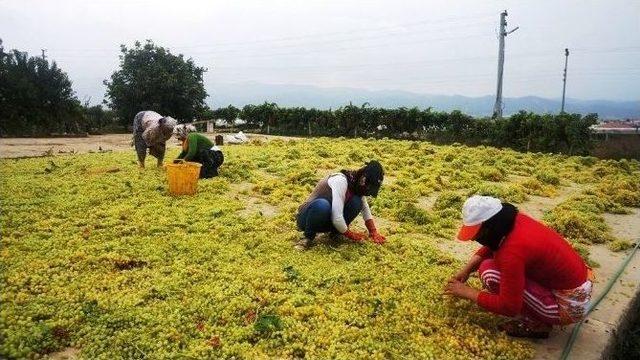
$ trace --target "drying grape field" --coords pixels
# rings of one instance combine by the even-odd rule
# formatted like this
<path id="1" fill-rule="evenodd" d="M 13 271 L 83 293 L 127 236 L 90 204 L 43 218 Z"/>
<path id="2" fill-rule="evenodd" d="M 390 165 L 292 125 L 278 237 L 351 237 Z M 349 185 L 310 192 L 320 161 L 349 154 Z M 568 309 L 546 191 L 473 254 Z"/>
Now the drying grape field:
<path id="1" fill-rule="evenodd" d="M 610 219 L 635 219 L 640 205 L 640 162 L 633 160 L 613 161 L 458 145 L 438 146 L 423 141 L 324 139 L 253 141 L 244 145 L 224 146 L 225 162 L 217 178 L 200 181 L 198 195 L 178 198 L 168 196 L 164 170 L 153 168 L 138 170 L 133 151 L 101 152 L 20 159 L 0 159 L 0 223 L 2 242 L 0 257 L 0 358 L 38 358 L 66 351 L 79 358 L 96 359 L 130 358 L 323 358 L 528 359 L 536 356 L 536 343 L 508 338 L 496 329 L 501 320 L 468 303 L 442 296 L 443 285 L 462 263 L 460 252 L 471 252 L 476 246 L 457 242 L 453 238 L 460 221 L 460 208 L 465 198 L 473 193 L 497 196 L 530 212 L 566 236 L 598 273 L 600 268 L 591 251 L 623 254 L 632 246 L 635 227 L 622 236 L 613 230 Z M 294 222 L 295 211 L 321 177 L 344 168 L 356 168 L 369 159 L 378 159 L 387 173 L 379 196 L 369 202 L 387 244 L 357 244 L 321 237 L 319 244 L 305 252 L 294 251 L 293 245 L 300 237 Z M 178 155 L 175 147 L 166 158 Z M 476 277 L 470 283 L 481 286 Z"/>

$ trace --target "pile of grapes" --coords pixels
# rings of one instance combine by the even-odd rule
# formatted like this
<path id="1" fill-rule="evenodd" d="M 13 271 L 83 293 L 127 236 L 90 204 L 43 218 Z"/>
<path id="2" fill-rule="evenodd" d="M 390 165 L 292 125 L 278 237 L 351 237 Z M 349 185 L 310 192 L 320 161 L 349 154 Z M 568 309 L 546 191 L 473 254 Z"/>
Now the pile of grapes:
<path id="1" fill-rule="evenodd" d="M 614 250 L 627 248 L 629 241 L 613 238 L 601 215 L 606 212 L 625 213 L 640 205 L 640 164 L 636 161 L 600 161 L 593 158 L 523 153 L 486 147 L 438 146 L 428 143 L 388 140 L 315 139 L 300 141 L 271 141 L 224 147 L 225 161 L 217 178 L 200 181 L 197 196 L 169 197 L 163 169 L 137 169 L 134 152 L 103 153 L 0 161 L 0 237 L 0 358 L 40 357 L 68 348 L 76 348 L 81 358 L 374 358 L 462 358 L 525 359 L 533 357 L 531 343 L 506 337 L 496 329 L 502 320 L 467 302 L 442 297 L 442 286 L 461 264 L 436 244 L 453 241 L 464 199 L 474 193 L 493 195 L 518 205 L 533 196 L 555 197 L 566 186 L 578 186 L 581 190 L 547 213 L 544 219 L 585 251 L 590 243 L 608 243 Z M 320 236 L 318 245 L 302 253 L 292 247 L 300 237 L 294 222 L 296 209 L 323 175 L 343 169 L 354 169 L 375 158 L 385 166 L 386 177 L 379 196 L 369 201 L 381 232 L 387 236 L 387 244 L 356 243 Z M 423 199 L 433 199 L 433 204 L 424 205 Z M 178 154 L 172 149 L 166 159 Z M 477 277 L 470 282 L 479 287 Z M 361 218 L 354 226 L 362 228 Z"/>

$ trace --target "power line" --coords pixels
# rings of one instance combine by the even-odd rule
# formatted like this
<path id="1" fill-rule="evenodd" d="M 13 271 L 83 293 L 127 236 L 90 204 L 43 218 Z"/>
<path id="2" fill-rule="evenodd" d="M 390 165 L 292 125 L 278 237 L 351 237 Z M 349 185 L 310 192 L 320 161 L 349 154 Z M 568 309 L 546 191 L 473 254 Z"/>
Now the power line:
<path id="1" fill-rule="evenodd" d="M 267 43 L 283 41 L 300 40 L 317 37 L 324 37 L 334 35 L 352 34 L 356 33 L 376 31 L 388 31 L 391 29 L 401 29 L 407 27 L 413 27 L 432 24 L 444 24 L 442 25 L 461 23 L 458 20 L 472 19 L 477 20 L 470 23 L 476 23 L 481 19 L 488 19 L 492 13 L 480 13 L 480 14 L 461 17 L 456 17 L 446 18 L 439 20 L 427 20 L 397 24 L 390 26 L 383 26 L 360 29 L 330 32 L 317 33 L 295 36 L 280 37 L 247 41 L 240 42 L 236 41 L 226 42 L 216 42 L 204 44 L 173 46 L 169 48 L 184 49 L 204 47 L 227 46 L 235 46 L 239 44 L 248 44 Z M 61 51 L 111 51 L 115 48 L 54 48 L 50 50 Z M 114 49 L 120 49 L 118 47 Z"/>
<path id="2" fill-rule="evenodd" d="M 354 46 L 334 48 L 330 50 L 331 53 L 367 49 L 372 49 L 384 47 L 388 48 L 394 45 L 411 45 L 429 42 L 434 42 L 474 38 L 489 38 L 490 35 L 468 35 L 444 38 L 430 38 L 410 41 L 386 43 L 360 46 Z M 289 56 L 297 56 L 306 55 L 312 53 L 319 53 L 326 52 L 326 49 L 304 49 L 304 51 L 298 51 L 275 53 L 252 54 L 251 56 L 245 56 L 235 57 L 242 59 L 263 58 Z M 213 58 L 218 57 L 225 53 L 221 51 L 206 51 L 208 52 L 191 53 L 190 57 L 196 56 L 201 59 Z M 105 55 L 99 55 L 78 55 L 66 56 L 68 58 L 101 58 Z M 60 57 L 64 58 L 65 56 L 61 55 Z"/>
<path id="3" fill-rule="evenodd" d="M 191 51 L 188 56 L 212 55 L 217 56 L 228 54 L 245 53 L 248 51 L 254 52 L 261 51 L 265 52 L 261 54 L 254 54 L 253 57 L 260 57 L 276 55 L 294 55 L 299 53 L 298 51 L 294 52 L 274 53 L 273 50 L 277 50 L 302 47 L 308 47 L 325 45 L 328 46 L 335 46 L 336 44 L 349 43 L 356 41 L 376 40 L 386 38 L 416 36 L 426 32 L 430 33 L 433 31 L 418 31 L 420 32 L 400 33 L 390 33 L 372 36 L 373 35 L 339 39 L 323 40 L 312 42 L 292 44 L 287 44 L 262 48 L 234 49 L 219 49 L 199 51 Z M 394 42 L 390 45 L 397 44 L 410 44 L 414 42 L 443 41 L 462 39 L 473 37 L 483 37 L 489 35 L 471 35 L 461 34 L 456 36 L 440 37 L 432 37 L 415 40 L 400 42 L 402 43 Z M 390 44 L 383 44 L 381 45 L 351 46 L 347 48 L 337 48 L 340 49 L 355 49 L 384 46 L 388 46 Z M 92 54 L 90 55 L 84 54 L 81 56 L 92 57 L 101 57 L 105 54 Z M 474 25 L 469 28 L 480 27 L 487 23 Z M 314 49 L 310 51 L 319 52 L 325 51 L 322 49 Z M 73 50 L 55 50 L 62 53 L 71 51 Z M 85 52 L 87 50 L 76 49 L 72 51 Z M 116 52 L 116 49 L 109 49 L 108 52 Z M 305 49 L 305 54 L 311 50 Z M 74 56 L 72 55 L 62 55 L 60 56 Z M 170 49 L 178 47 L 167 47 Z"/>
<path id="4" fill-rule="evenodd" d="M 377 40 L 377 39 L 419 35 L 425 33 L 430 33 L 434 30 L 426 30 L 428 31 L 423 31 L 407 33 L 389 33 L 380 35 L 355 37 L 339 39 L 333 39 L 311 42 L 291 44 L 281 45 L 273 47 L 261 48 L 251 48 L 253 51 L 294 48 L 299 47 L 306 47 L 324 45 L 330 45 L 332 46 L 341 43 L 350 43 L 355 41 L 372 40 Z M 212 53 L 225 53 L 223 54 L 244 52 L 248 49 L 225 49 L 223 50 L 212 50 L 201 52 L 192 52 L 192 55 Z M 462 28 L 471 28 L 484 27 L 486 23 L 476 25 Z M 469 37 L 466 35 L 460 33 L 461 37 L 456 37 L 452 39 Z M 437 37 L 433 40 L 446 39 L 451 39 L 451 37 L 439 38 Z"/>

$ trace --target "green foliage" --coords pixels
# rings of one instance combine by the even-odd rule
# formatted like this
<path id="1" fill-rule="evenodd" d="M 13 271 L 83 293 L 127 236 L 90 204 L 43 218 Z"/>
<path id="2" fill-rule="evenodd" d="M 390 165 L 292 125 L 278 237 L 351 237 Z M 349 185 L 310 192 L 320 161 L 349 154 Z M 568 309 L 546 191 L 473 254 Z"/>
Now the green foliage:
<path id="1" fill-rule="evenodd" d="M 80 104 L 72 88 L 72 84 L 67 74 L 59 68 L 55 62 L 50 63 L 39 57 L 30 57 L 27 53 L 16 50 L 5 53 L 0 41 L 0 136 L 30 135 L 31 136 L 48 135 L 52 133 L 80 133 L 85 131 L 85 119 L 82 113 Z"/>
<path id="2" fill-rule="evenodd" d="M 156 45 L 148 39 L 144 45 L 137 41 L 132 49 L 121 44 L 120 69 L 112 74 L 110 81 L 103 82 L 107 86 L 106 103 L 117 113 L 122 125 L 130 125 L 136 113 L 145 110 L 152 110 L 162 114 L 186 121 L 190 121 L 203 112 L 206 107 L 204 101 L 207 96 L 203 82 L 203 75 L 206 69 L 196 65 L 192 59 L 185 59 L 183 55 L 174 55 L 167 49 Z"/>
<path id="3" fill-rule="evenodd" d="M 211 118 L 217 119 L 221 119 L 225 120 L 226 124 L 230 126 L 234 125 L 234 121 L 238 118 L 241 110 L 232 105 L 228 105 L 227 107 L 223 108 L 219 108 L 211 112 Z"/>
<path id="4" fill-rule="evenodd" d="M 268 336 L 272 334 L 277 331 L 281 331 L 283 328 L 283 324 L 281 319 L 276 315 L 265 315 L 260 315 L 257 320 L 254 324 L 254 330 L 258 336 Z"/>
<path id="5" fill-rule="evenodd" d="M 103 109 L 102 105 L 89 106 L 89 104 L 85 104 L 82 109 L 86 120 L 86 126 L 87 130 L 90 134 L 103 133 L 126 132 L 127 128 L 128 127 L 120 125 L 114 111 L 107 109 Z"/>
<path id="6" fill-rule="evenodd" d="M 240 118 L 246 120 L 248 128 L 260 127 L 269 133 L 288 135 L 322 135 L 329 136 L 413 138 L 431 140 L 445 143 L 462 142 L 473 145 L 480 144 L 511 148 L 523 151 L 554 152 L 587 155 L 593 146 L 590 126 L 597 123 L 597 116 L 593 114 L 584 117 L 578 114 L 542 115 L 522 111 L 510 117 L 496 120 L 492 119 L 474 118 L 459 111 L 445 112 L 435 112 L 430 108 L 425 109 L 400 107 L 396 109 L 374 108 L 365 103 L 360 106 L 351 104 L 332 110 L 307 109 L 300 107 L 291 108 L 279 107 L 274 103 L 265 103 L 261 105 L 246 105 L 239 114 Z M 502 181 L 499 169 L 486 169 L 478 174 L 489 181 Z M 215 112 L 225 112 L 223 108 Z M 592 160 L 582 159 L 588 163 Z"/>

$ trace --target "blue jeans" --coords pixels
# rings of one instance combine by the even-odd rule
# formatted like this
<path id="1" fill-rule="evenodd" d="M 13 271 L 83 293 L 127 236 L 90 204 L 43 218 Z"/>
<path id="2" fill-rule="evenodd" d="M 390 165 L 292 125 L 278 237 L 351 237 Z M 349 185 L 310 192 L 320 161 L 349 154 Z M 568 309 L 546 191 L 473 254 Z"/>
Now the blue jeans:
<path id="1" fill-rule="evenodd" d="M 317 233 L 337 232 L 331 220 L 331 204 L 327 199 L 319 198 L 312 201 L 297 217 L 297 223 L 298 229 L 304 232 L 304 236 L 309 240 L 313 240 Z M 343 216 L 348 226 L 362 210 L 362 200 L 360 196 L 354 196 L 344 205 Z"/>

